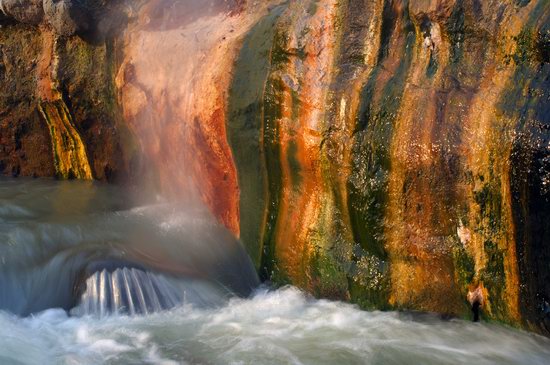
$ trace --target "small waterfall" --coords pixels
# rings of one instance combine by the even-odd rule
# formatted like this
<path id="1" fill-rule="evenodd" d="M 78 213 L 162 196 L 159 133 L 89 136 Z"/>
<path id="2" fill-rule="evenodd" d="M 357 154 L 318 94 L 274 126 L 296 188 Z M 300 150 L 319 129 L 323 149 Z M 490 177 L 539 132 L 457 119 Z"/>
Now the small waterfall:
<path id="1" fill-rule="evenodd" d="M 135 315 L 140 314 L 147 314 L 169 309 L 184 303 L 185 290 L 172 283 L 164 276 L 132 268 L 120 268 L 110 272 L 106 270 L 96 272 L 85 281 L 86 289 L 82 295 L 79 306 L 72 310 L 73 315 L 92 315 L 102 317 L 112 313 Z"/>

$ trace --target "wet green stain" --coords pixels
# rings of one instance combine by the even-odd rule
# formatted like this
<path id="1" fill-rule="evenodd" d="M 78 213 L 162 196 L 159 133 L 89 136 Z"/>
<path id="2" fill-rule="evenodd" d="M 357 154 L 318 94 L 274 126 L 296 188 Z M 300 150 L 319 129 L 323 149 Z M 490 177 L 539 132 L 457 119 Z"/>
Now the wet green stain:
<path id="1" fill-rule="evenodd" d="M 285 6 L 275 8 L 252 28 L 245 38 L 239 55 L 235 64 L 234 76 L 230 87 L 228 105 L 227 135 L 237 170 L 240 192 L 240 215 L 241 239 L 258 269 L 260 269 L 263 253 L 265 215 L 268 210 L 273 214 L 272 209 L 275 199 L 271 196 L 277 192 L 272 185 L 268 185 L 266 174 L 273 174 L 273 170 L 265 170 L 268 163 L 271 168 L 277 159 L 277 128 L 275 122 L 277 118 L 280 94 L 280 86 L 276 80 L 267 80 L 273 62 L 284 62 L 285 58 L 281 53 L 271 52 L 278 39 L 275 25 Z M 264 124 L 264 113 L 268 121 Z M 268 221 L 272 223 L 272 217 Z M 264 138 L 266 143 L 262 144 Z"/>

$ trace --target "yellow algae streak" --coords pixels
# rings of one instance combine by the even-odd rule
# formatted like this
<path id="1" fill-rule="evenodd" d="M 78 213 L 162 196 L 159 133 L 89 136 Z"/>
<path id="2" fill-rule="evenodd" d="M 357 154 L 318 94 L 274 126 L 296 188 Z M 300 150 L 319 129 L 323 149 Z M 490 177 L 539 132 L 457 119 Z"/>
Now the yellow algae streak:
<path id="1" fill-rule="evenodd" d="M 50 134 L 55 168 L 57 177 L 62 178 L 74 178 L 92 181 L 93 177 L 84 144 L 74 124 L 70 113 L 58 89 L 57 73 L 59 65 L 59 59 L 56 52 L 57 37 L 45 27 L 42 31 L 43 48 L 41 57 L 38 64 L 38 94 L 42 100 L 38 106 L 39 113 L 48 126 Z"/>
<path id="2" fill-rule="evenodd" d="M 58 177 L 65 178 L 74 178 L 88 180 L 93 179 L 92 173 L 84 144 L 72 121 L 68 108 L 62 100 L 48 102 L 43 102 L 39 104 L 39 110 L 41 115 L 49 128 L 52 144 L 52 148 L 56 172 Z"/>

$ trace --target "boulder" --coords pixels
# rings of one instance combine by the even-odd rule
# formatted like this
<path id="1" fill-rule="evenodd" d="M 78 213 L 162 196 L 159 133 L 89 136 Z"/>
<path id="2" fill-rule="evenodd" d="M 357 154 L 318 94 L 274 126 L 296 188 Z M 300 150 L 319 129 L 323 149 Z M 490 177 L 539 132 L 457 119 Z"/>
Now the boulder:
<path id="1" fill-rule="evenodd" d="M 90 29 L 90 18 L 86 11 L 76 2 L 69 0 L 43 0 L 43 7 L 47 22 L 51 25 L 58 34 L 64 36 L 69 36 L 79 32 L 84 32 Z"/>
<path id="2" fill-rule="evenodd" d="M 42 4 L 42 0 L 0 0 L 0 15 L 4 15 L 7 17 L 12 18 L 19 22 L 36 25 L 40 23 L 43 19 L 44 15 Z"/>

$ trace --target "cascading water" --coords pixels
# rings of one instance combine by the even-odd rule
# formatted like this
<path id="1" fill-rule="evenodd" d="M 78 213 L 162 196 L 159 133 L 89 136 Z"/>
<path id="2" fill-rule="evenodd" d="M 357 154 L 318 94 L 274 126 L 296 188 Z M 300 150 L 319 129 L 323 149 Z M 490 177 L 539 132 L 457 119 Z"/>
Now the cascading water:
<path id="1" fill-rule="evenodd" d="M 229 298 L 234 295 L 231 290 L 188 279 L 184 281 L 173 279 L 161 274 L 134 268 L 123 267 L 110 272 L 106 269 L 100 272 L 95 272 L 85 281 L 85 291 L 80 297 L 78 306 L 71 310 L 71 315 L 104 317 L 112 314 L 137 315 L 145 315 L 160 312 L 184 305 L 194 305 L 202 308 L 222 303 L 222 298 Z"/>
<path id="2" fill-rule="evenodd" d="M 173 308 L 178 305 L 189 304 L 205 307 L 219 305 L 234 295 L 247 296 L 259 283 L 250 261 L 240 244 L 204 210 L 165 204 L 159 204 L 130 209 L 123 202 L 124 198 L 118 189 L 85 183 L 22 181 L 6 181 L 0 189 L 0 237 L 4 245 L 1 255 L 0 280 L 0 309 L 21 315 L 27 315 L 51 308 L 62 308 L 76 315 L 104 316 L 112 313 L 129 314 L 146 314 Z"/>
<path id="3" fill-rule="evenodd" d="M 109 273 L 106 269 L 100 272 L 96 272 L 86 280 L 85 285 L 86 289 L 80 300 L 79 306 L 72 311 L 73 314 L 105 316 L 109 313 L 121 313 L 133 315 L 159 312 L 183 304 L 185 291 L 181 291 L 169 283 L 167 279 L 159 275 L 133 268 L 121 268 Z"/>
<path id="4" fill-rule="evenodd" d="M 251 27 L 269 11 L 271 7 L 283 1 L 279 0 L 263 1 L 241 7 L 246 2 L 238 0 L 211 0 L 205 1 L 183 0 L 157 0 L 148 2 L 140 11 L 136 21 L 130 26 L 124 38 L 123 59 L 116 78 L 124 115 L 140 143 L 142 161 L 146 166 L 144 179 L 168 196 L 180 199 L 199 196 L 212 213 L 235 234 L 239 233 L 239 210 L 237 178 L 228 143 L 225 137 L 225 117 L 227 102 L 226 90 L 230 86 L 233 65 L 243 38 Z"/>

